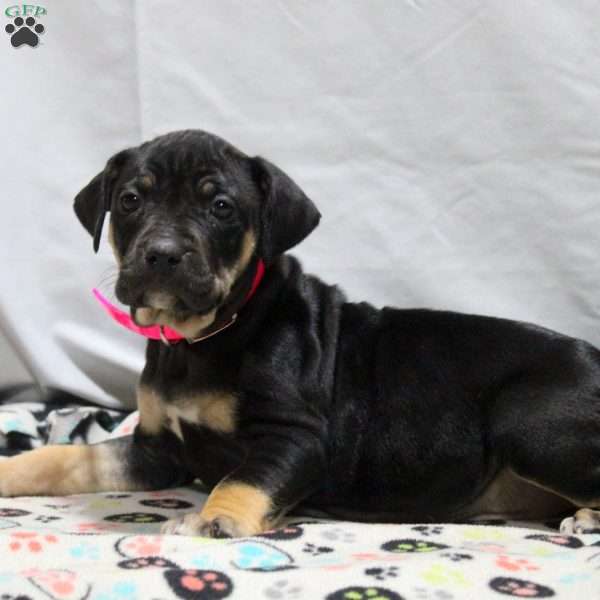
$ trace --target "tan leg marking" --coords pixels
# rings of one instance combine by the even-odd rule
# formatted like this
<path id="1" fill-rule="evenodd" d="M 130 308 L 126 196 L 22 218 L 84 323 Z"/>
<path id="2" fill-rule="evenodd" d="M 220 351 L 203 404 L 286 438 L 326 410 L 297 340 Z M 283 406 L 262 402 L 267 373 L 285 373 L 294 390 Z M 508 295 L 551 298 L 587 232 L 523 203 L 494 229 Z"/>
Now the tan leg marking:
<path id="1" fill-rule="evenodd" d="M 140 416 L 139 419 L 139 426 L 144 433 L 151 434 L 157 434 L 164 426 L 166 417 L 165 410 L 165 404 L 155 390 L 147 386 L 139 385 L 137 391 L 137 402 Z"/>
<path id="2" fill-rule="evenodd" d="M 0 462 L 0 496 L 41 495 L 64 495 L 90 492 L 134 489 L 133 484 L 124 477 L 122 459 L 113 447 L 100 444 L 91 446 L 81 445 L 49 446 L 33 450 Z"/>
<path id="3" fill-rule="evenodd" d="M 237 399 L 232 393 L 214 391 L 174 400 L 165 405 L 166 415 L 170 421 L 170 429 L 183 440 L 183 437 L 179 420 L 182 419 L 190 423 L 204 426 L 220 433 L 230 433 L 235 432 Z"/>
<path id="4" fill-rule="evenodd" d="M 209 521 L 221 516 L 230 517 L 245 536 L 260 532 L 269 527 L 268 516 L 272 509 L 272 500 L 265 492 L 254 486 L 244 483 L 227 482 L 218 485 L 209 496 L 200 514 L 201 517 Z"/>
<path id="5" fill-rule="evenodd" d="M 265 492 L 250 484 L 233 482 L 222 482 L 213 489 L 200 513 L 192 513 L 167 521 L 162 528 L 162 533 L 186 535 L 201 535 L 209 537 L 240 537 L 254 535 L 273 527 L 276 523 L 270 517 L 273 507 L 272 500 Z"/>

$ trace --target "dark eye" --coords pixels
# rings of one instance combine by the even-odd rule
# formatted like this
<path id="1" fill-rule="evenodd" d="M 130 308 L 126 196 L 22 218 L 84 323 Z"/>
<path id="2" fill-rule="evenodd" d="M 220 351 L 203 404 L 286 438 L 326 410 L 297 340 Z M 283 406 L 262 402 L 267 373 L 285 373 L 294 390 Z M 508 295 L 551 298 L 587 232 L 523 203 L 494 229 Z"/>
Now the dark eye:
<path id="1" fill-rule="evenodd" d="M 120 198 L 120 205 L 123 212 L 127 213 L 131 213 L 138 209 L 141 203 L 140 199 L 137 195 L 130 193 L 125 193 Z"/>
<path id="2" fill-rule="evenodd" d="M 220 195 L 215 198 L 212 204 L 211 209 L 212 214 L 216 217 L 220 219 L 226 219 L 230 217 L 234 212 L 234 208 L 233 204 L 230 199 L 225 196 Z"/>

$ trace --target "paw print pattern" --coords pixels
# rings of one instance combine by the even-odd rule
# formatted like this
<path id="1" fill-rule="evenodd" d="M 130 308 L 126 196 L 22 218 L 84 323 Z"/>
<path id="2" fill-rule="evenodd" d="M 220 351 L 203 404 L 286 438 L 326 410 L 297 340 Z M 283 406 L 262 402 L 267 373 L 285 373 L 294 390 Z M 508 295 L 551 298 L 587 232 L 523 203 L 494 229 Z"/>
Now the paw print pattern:
<path id="1" fill-rule="evenodd" d="M 64 511 L 68 511 L 73 506 L 70 504 L 45 504 L 44 506 L 45 508 L 49 508 L 55 510 Z"/>
<path id="2" fill-rule="evenodd" d="M 58 540 L 56 536 L 52 535 L 40 535 L 39 533 L 35 532 L 18 531 L 10 534 L 9 549 L 13 552 L 18 552 L 23 551 L 31 553 L 38 553 L 42 551 L 45 545 L 57 543 Z"/>
<path id="3" fill-rule="evenodd" d="M 539 567 L 531 563 L 525 559 L 514 559 L 506 555 L 499 555 L 496 560 L 496 565 L 505 570 L 512 571 L 535 571 L 539 570 Z"/>
<path id="4" fill-rule="evenodd" d="M 76 573 L 67 570 L 49 569 L 51 570 L 31 569 L 23 573 L 32 584 L 51 598 L 83 598 L 88 596 L 90 591 L 90 586 L 86 582 L 80 581 Z"/>
<path id="5" fill-rule="evenodd" d="M 432 542 L 428 540 L 408 539 L 401 539 L 397 540 L 392 540 L 385 543 L 380 548 L 385 551 L 397 553 L 422 553 L 431 552 L 439 550 L 444 550 L 450 547 L 448 545 Z"/>
<path id="6" fill-rule="evenodd" d="M 322 554 L 329 553 L 333 552 L 333 548 L 325 546 L 317 546 L 311 543 L 306 543 L 303 548 L 302 551 L 313 556 L 317 556 Z"/>
<path id="7" fill-rule="evenodd" d="M 100 559 L 100 552 L 98 546 L 91 544 L 83 543 L 72 547 L 69 551 L 70 556 L 76 559 L 92 560 L 94 561 Z"/>
<path id="8" fill-rule="evenodd" d="M 16 48 L 24 45 L 28 45 L 31 47 L 36 47 L 39 42 L 39 34 L 44 33 L 45 29 L 43 25 L 36 22 L 33 17 L 28 17 L 25 20 L 21 17 L 16 17 L 12 24 L 7 24 L 5 28 L 6 33 L 12 36 L 10 39 L 12 46 Z"/>
<path id="9" fill-rule="evenodd" d="M 292 569 L 296 568 L 292 557 L 288 554 L 280 549 L 265 542 L 251 541 L 245 541 L 235 544 L 236 550 L 236 555 L 231 564 L 236 568 L 249 571 L 264 572 L 278 571 Z"/>
<path id="10" fill-rule="evenodd" d="M 334 542 L 341 542 L 350 543 L 355 541 L 356 537 L 353 532 L 347 531 L 341 528 L 334 528 L 332 529 L 325 530 L 321 533 L 321 537 L 322 537 L 329 541 Z"/>
<path id="11" fill-rule="evenodd" d="M 163 541 L 163 536 L 147 536 L 140 535 L 122 538 L 116 543 L 115 548 L 118 554 L 126 558 L 135 558 L 160 555 Z"/>
<path id="12" fill-rule="evenodd" d="M 145 524 L 163 522 L 169 520 L 166 516 L 154 513 L 136 512 L 131 513 L 117 514 L 104 517 L 105 521 L 120 523 L 126 523 Z"/>
<path id="13" fill-rule="evenodd" d="M 146 556 L 137 558 L 124 560 L 119 562 L 118 566 L 123 569 L 134 570 L 152 567 L 165 568 L 178 569 L 177 565 L 168 559 L 158 556 Z"/>
<path id="14" fill-rule="evenodd" d="M 529 539 L 543 541 L 567 548 L 572 549 L 577 549 L 583 547 L 584 543 L 576 537 L 566 535 L 552 534 L 533 534 L 525 536 L 525 539 Z"/>
<path id="15" fill-rule="evenodd" d="M 62 517 L 53 516 L 47 515 L 41 515 L 37 517 L 36 516 L 35 520 L 43 523 L 49 523 L 56 520 L 60 520 Z"/>
<path id="16" fill-rule="evenodd" d="M 556 594 L 551 588 L 532 582 L 519 579 L 499 577 L 493 579 L 489 582 L 489 586 L 495 591 L 510 596 L 524 598 L 542 598 L 551 597 Z"/>
<path id="17" fill-rule="evenodd" d="M 302 587 L 298 585 L 292 585 L 286 580 L 278 580 L 269 587 L 265 589 L 264 594 L 267 598 L 274 600 L 292 599 L 299 598 L 302 591 Z"/>
<path id="18" fill-rule="evenodd" d="M 0 508 L 0 518 L 11 518 L 24 516 L 32 514 L 30 512 L 25 510 L 12 508 Z"/>
<path id="19" fill-rule="evenodd" d="M 469 554 L 464 553 L 448 552 L 449 553 L 445 553 L 441 554 L 442 557 L 447 558 L 454 562 L 459 562 L 465 560 L 472 560 L 473 556 Z"/>
<path id="20" fill-rule="evenodd" d="M 373 586 L 373 587 L 352 586 L 333 592 L 326 597 L 326 600 L 403 600 L 401 596 L 395 592 L 387 589 Z"/>
<path id="21" fill-rule="evenodd" d="M 164 572 L 165 579 L 175 594 L 180 598 L 188 600 L 209 600 L 225 598 L 230 595 L 233 589 L 233 584 L 226 574 L 218 571 L 190 569 L 185 570 L 177 569 L 171 569 Z"/>
<path id="22" fill-rule="evenodd" d="M 411 529 L 418 532 L 422 535 L 426 537 L 433 535 L 439 535 L 443 532 L 443 528 L 444 527 L 440 526 L 417 525 L 412 527 Z"/>
<path id="23" fill-rule="evenodd" d="M 393 578 L 397 577 L 398 573 L 398 566 L 391 566 L 386 568 L 378 567 L 374 567 L 365 569 L 365 574 L 379 581 L 382 581 L 389 578 Z"/>

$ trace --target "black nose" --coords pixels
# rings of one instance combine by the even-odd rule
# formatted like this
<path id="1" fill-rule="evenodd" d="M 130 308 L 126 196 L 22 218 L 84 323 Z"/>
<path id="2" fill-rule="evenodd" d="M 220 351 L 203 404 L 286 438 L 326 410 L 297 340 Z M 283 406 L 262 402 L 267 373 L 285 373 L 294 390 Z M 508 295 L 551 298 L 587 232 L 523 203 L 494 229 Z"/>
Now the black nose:
<path id="1" fill-rule="evenodd" d="M 180 263 L 184 254 L 184 250 L 175 242 L 171 240 L 160 240 L 153 243 L 147 249 L 145 255 L 145 259 L 149 267 L 157 271 L 170 271 L 175 270 Z"/>

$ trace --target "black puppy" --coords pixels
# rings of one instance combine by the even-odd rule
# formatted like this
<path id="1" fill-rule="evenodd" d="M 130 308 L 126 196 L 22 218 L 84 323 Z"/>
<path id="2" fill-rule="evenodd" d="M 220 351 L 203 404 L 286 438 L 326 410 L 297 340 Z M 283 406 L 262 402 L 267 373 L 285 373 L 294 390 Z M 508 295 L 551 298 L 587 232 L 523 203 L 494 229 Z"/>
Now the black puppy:
<path id="1" fill-rule="evenodd" d="M 140 422 L 134 435 L 91 446 L 57 446 L 38 449 L 0 463 L 0 493 L 5 496 L 164 488 L 199 478 L 213 490 L 200 513 L 167 522 L 164 532 L 216 536 L 251 535 L 271 527 L 289 510 L 299 506 L 357 520 L 445 521 L 497 514 L 540 519 L 570 508 L 600 505 L 600 352 L 586 343 L 530 324 L 492 318 L 426 310 L 376 309 L 367 304 L 348 303 L 338 289 L 302 272 L 299 262 L 283 253 L 307 236 L 321 217 L 313 204 L 289 177 L 265 159 L 248 157 L 218 137 L 199 131 L 174 132 L 117 154 L 75 199 L 75 212 L 98 246 L 105 213 L 111 211 L 109 236 L 120 270 L 116 293 L 139 325 L 168 327 L 188 338 L 178 342 L 150 340 L 138 392 Z M 585 509 L 563 523 L 564 532 L 597 529 L 599 512 Z"/>

